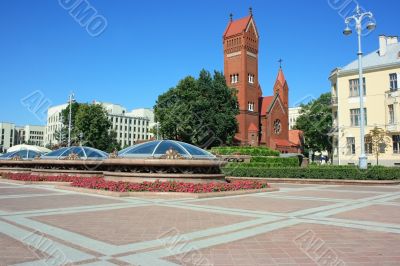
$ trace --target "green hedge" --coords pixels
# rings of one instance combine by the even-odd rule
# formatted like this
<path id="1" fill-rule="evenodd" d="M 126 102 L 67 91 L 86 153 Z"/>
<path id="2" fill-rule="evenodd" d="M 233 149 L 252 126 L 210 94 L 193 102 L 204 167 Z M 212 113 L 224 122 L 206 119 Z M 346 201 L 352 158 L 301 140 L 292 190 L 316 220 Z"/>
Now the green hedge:
<path id="1" fill-rule="evenodd" d="M 277 178 L 291 178 L 324 179 L 337 179 L 360 180 L 393 180 L 400 179 L 400 169 L 395 167 L 387 167 L 375 166 L 371 167 L 367 170 L 360 170 L 354 166 L 311 166 L 306 168 L 292 167 L 273 167 L 269 168 L 265 167 L 244 167 L 237 165 L 228 164 L 223 170 L 224 174 L 228 176 L 245 177 L 254 177 Z"/>
<path id="2" fill-rule="evenodd" d="M 225 147 L 215 147 L 211 149 L 211 152 L 218 155 L 229 155 L 236 154 L 241 155 L 262 156 L 279 156 L 280 153 L 278 151 L 272 150 L 266 147 L 232 147 L 234 146 L 228 147 L 229 146 Z"/>
<path id="3" fill-rule="evenodd" d="M 229 163 L 226 167 L 234 168 L 238 167 L 245 168 L 262 168 L 281 167 L 297 167 L 299 166 L 299 162 L 298 158 L 290 158 L 270 157 L 252 157 L 250 163 Z"/>
<path id="4" fill-rule="evenodd" d="M 255 165 L 255 163 L 261 163 L 271 166 L 269 167 L 273 166 L 280 167 L 278 166 L 287 167 L 294 167 L 299 166 L 299 159 L 296 157 L 285 158 L 279 157 L 270 157 L 254 156 L 253 158 L 252 156 L 250 162 Z"/>

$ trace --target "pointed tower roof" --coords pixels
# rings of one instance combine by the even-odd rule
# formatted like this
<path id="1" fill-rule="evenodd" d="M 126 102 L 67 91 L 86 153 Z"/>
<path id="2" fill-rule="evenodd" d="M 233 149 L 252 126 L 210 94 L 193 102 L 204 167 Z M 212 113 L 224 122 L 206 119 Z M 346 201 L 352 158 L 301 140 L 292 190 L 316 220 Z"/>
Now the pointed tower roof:
<path id="1" fill-rule="evenodd" d="M 279 68 L 278 76 L 277 77 L 277 81 L 278 81 L 283 85 L 285 84 L 286 80 L 282 70 L 282 68 Z"/>
<path id="2" fill-rule="evenodd" d="M 236 20 L 235 21 L 231 20 L 226 29 L 223 36 L 225 37 L 229 37 L 240 33 L 246 30 L 249 23 L 252 17 L 252 15 L 250 15 L 243 18 Z"/>

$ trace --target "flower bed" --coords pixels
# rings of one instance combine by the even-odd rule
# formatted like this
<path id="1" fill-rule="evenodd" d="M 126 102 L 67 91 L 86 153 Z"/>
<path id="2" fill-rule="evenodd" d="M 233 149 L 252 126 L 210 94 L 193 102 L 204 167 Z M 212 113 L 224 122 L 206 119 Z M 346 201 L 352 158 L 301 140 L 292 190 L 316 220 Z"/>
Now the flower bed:
<path id="1" fill-rule="evenodd" d="M 266 182 L 246 180 L 240 181 L 234 181 L 230 183 L 205 183 L 197 184 L 172 181 L 162 182 L 161 181 L 137 183 L 123 182 L 107 181 L 100 178 L 96 179 L 90 178 L 82 178 L 71 183 L 71 186 L 76 187 L 105 190 L 109 191 L 120 192 L 172 192 L 195 193 L 205 193 L 214 192 L 231 191 L 246 190 L 267 188 L 269 187 Z"/>
<path id="2" fill-rule="evenodd" d="M 3 174 L 3 178 L 14 180 L 30 182 L 71 182 L 71 187 L 77 187 L 101 190 L 116 192 L 173 192 L 196 193 L 203 193 L 229 191 L 247 190 L 269 188 L 269 185 L 264 181 L 245 180 L 235 181 L 228 183 L 189 183 L 170 181 L 162 182 L 158 180 L 154 182 L 146 182 L 138 183 L 107 181 L 100 177 L 91 177 L 61 176 L 40 176 L 23 173 L 13 174 Z"/>
<path id="3" fill-rule="evenodd" d="M 27 173 L 5 173 L 7 174 L 2 174 L 2 177 L 6 179 L 21 181 L 30 182 L 73 182 L 80 179 L 82 177 L 72 176 L 62 175 L 46 176 L 34 175 Z M 96 177 L 94 178 L 98 179 L 100 178 Z"/>

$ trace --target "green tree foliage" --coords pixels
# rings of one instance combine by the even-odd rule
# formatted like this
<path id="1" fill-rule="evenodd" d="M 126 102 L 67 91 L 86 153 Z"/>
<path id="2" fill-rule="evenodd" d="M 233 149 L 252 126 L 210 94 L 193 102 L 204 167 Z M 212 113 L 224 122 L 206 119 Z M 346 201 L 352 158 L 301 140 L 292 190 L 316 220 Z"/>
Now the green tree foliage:
<path id="1" fill-rule="evenodd" d="M 118 143 L 116 139 L 116 135 L 115 131 L 110 130 L 112 124 L 108 119 L 106 110 L 102 106 L 98 104 L 81 104 L 78 109 L 75 116 L 74 127 L 74 132 L 75 136 L 80 136 L 82 132 L 82 144 L 85 145 L 109 152 L 120 148 Z"/>
<path id="2" fill-rule="evenodd" d="M 390 137 L 388 137 L 388 133 L 383 129 L 376 126 L 372 129 L 371 129 L 369 133 L 365 135 L 366 151 L 374 155 L 376 159 L 376 163 L 378 166 L 379 162 L 379 157 L 381 153 L 385 153 L 391 141 Z"/>
<path id="3" fill-rule="evenodd" d="M 227 87 L 225 79 L 222 73 L 215 71 L 213 77 L 207 70 L 201 70 L 198 80 L 189 76 L 180 81 L 176 87 L 170 89 L 165 93 L 159 96 L 154 108 L 156 120 L 160 122 L 159 132 L 164 138 L 180 140 L 186 142 L 199 146 L 206 147 L 228 144 L 232 143 L 237 127 L 236 115 L 239 113 L 236 91 Z"/>
<path id="4" fill-rule="evenodd" d="M 296 122 L 295 128 L 303 131 L 305 140 L 305 146 L 307 150 L 317 150 L 321 151 L 326 150 L 331 153 L 332 147 L 331 138 L 329 134 L 332 130 L 332 111 L 330 106 L 331 100 L 331 93 L 323 93 L 319 98 L 312 101 L 307 104 L 301 106 L 301 111 L 299 116 Z"/>
<path id="5" fill-rule="evenodd" d="M 61 111 L 61 118 L 62 126 L 61 130 L 56 130 L 55 133 L 55 139 L 58 141 L 59 145 L 57 146 L 67 146 L 68 142 L 68 136 L 69 118 L 70 106 L 69 104 L 66 108 Z M 71 105 L 71 126 L 72 124 L 71 133 L 71 143 L 74 144 L 79 144 L 75 142 L 78 140 L 79 133 L 75 130 L 75 126 L 76 115 L 78 111 L 79 108 L 82 104 L 75 102 L 74 101 Z"/>

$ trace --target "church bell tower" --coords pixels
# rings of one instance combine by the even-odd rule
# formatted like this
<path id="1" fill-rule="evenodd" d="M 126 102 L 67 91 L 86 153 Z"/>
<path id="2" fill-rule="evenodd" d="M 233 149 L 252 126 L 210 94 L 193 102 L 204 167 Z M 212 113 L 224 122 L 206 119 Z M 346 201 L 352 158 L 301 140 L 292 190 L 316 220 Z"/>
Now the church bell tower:
<path id="1" fill-rule="evenodd" d="M 260 127 L 259 116 L 259 100 L 262 94 L 258 79 L 258 57 L 259 37 L 252 13 L 251 7 L 248 16 L 240 19 L 234 20 L 231 13 L 230 20 L 223 35 L 224 59 L 224 74 L 228 87 L 235 88 L 237 92 L 240 113 L 237 117 L 238 125 L 238 130 L 235 136 L 236 141 L 243 145 L 259 146 L 259 140 Z"/>

